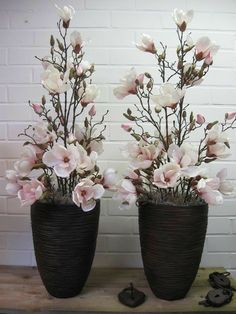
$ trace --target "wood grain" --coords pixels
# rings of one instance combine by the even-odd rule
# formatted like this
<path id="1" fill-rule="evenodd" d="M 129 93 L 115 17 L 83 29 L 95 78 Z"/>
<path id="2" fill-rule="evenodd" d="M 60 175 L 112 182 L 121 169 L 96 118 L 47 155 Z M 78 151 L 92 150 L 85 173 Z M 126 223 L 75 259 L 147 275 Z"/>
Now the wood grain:
<path id="1" fill-rule="evenodd" d="M 93 269 L 85 288 L 79 296 L 68 299 L 58 299 L 48 295 L 42 284 L 36 268 L 0 266 L 0 314 L 26 313 L 57 314 L 64 313 L 68 314 L 77 313 L 89 314 L 116 313 L 157 313 L 170 313 L 221 313 L 236 313 L 236 296 L 230 304 L 218 309 L 208 308 L 198 305 L 198 302 L 204 298 L 208 291 L 211 289 L 207 281 L 209 273 L 215 271 L 224 271 L 224 268 L 210 269 L 200 269 L 192 288 L 186 298 L 176 301 L 167 301 L 158 299 L 154 296 L 149 288 L 142 269 Z M 142 305 L 134 309 L 130 309 L 118 302 L 117 294 L 132 281 L 134 285 L 145 293 L 147 297 L 146 302 Z M 233 284 L 236 288 L 236 281 L 231 278 Z"/>

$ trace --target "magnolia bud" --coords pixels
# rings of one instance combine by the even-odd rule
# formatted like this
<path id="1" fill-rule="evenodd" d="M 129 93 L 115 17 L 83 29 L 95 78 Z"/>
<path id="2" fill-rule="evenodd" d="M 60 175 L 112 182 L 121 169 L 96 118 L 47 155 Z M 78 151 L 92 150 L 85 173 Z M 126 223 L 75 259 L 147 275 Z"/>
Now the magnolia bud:
<path id="1" fill-rule="evenodd" d="M 127 132 L 129 132 L 133 129 L 127 124 L 123 124 L 122 123 L 121 128 Z"/>
<path id="2" fill-rule="evenodd" d="M 196 121 L 197 124 L 202 125 L 204 122 L 205 124 L 205 117 L 203 115 L 199 114 L 197 114 Z"/>
<path id="3" fill-rule="evenodd" d="M 50 40 L 50 45 L 52 48 L 55 44 L 55 41 L 53 35 L 51 35 Z"/>
<path id="4" fill-rule="evenodd" d="M 42 105 L 44 106 L 46 103 L 46 99 L 44 95 L 42 98 Z"/>
<path id="5" fill-rule="evenodd" d="M 32 104 L 33 109 L 35 113 L 40 114 L 43 112 L 43 106 L 40 104 Z"/>
<path id="6" fill-rule="evenodd" d="M 96 115 L 96 110 L 94 104 L 89 111 L 88 113 L 91 117 Z"/>
<path id="7" fill-rule="evenodd" d="M 225 119 L 227 120 L 231 120 L 236 118 L 236 112 L 227 112 L 229 113 L 225 113 Z"/>

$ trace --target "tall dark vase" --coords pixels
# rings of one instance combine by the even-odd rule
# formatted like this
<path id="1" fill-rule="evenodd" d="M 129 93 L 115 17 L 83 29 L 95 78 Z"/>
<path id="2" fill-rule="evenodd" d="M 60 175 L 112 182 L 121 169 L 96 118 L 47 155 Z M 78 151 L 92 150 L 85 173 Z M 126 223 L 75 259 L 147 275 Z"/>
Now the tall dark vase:
<path id="1" fill-rule="evenodd" d="M 147 202 L 139 205 L 139 225 L 141 249 L 142 256 L 145 274 L 151 289 L 158 298 L 169 300 L 174 300 L 184 298 L 191 286 L 196 276 L 201 259 L 206 233 L 208 218 L 208 205 L 205 204 L 197 206 L 183 206 L 157 205 Z"/>
<path id="2" fill-rule="evenodd" d="M 100 202 L 97 202 L 96 207 L 91 211 L 85 212 L 74 204 L 68 205 L 48 204 L 37 202 L 31 206 L 31 220 L 34 246 L 36 259 L 39 272 L 42 280 L 48 292 L 53 296 L 60 298 L 65 298 L 72 297 L 79 294 L 83 288 L 89 274 L 92 264 L 95 252 L 98 229 L 100 209 Z"/>

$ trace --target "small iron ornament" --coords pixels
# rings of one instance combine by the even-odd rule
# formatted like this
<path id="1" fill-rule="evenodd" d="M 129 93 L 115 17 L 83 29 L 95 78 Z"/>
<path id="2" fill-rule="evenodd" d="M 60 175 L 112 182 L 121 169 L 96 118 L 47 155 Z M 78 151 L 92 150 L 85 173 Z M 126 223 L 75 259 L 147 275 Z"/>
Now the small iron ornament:
<path id="1" fill-rule="evenodd" d="M 221 273 L 218 272 L 214 272 L 209 275 L 209 279 L 208 280 L 210 284 L 213 288 L 222 288 L 229 289 L 233 291 L 236 291 L 236 290 L 233 286 L 232 288 L 230 281 L 228 277 L 230 274 L 229 272 L 225 272 Z"/>
<path id="2" fill-rule="evenodd" d="M 205 300 L 199 302 L 200 305 L 203 305 L 207 307 L 211 306 L 214 307 L 220 307 L 231 302 L 233 294 L 231 290 L 219 288 L 218 289 L 210 290 L 206 296 Z"/>
<path id="3" fill-rule="evenodd" d="M 138 306 L 144 303 L 146 297 L 144 293 L 135 288 L 134 289 L 133 282 L 132 284 L 131 282 L 129 287 L 124 289 L 118 294 L 118 298 L 121 303 L 125 305 L 133 308 Z"/>
<path id="4" fill-rule="evenodd" d="M 209 275 L 209 279 L 208 280 L 210 284 L 214 289 L 209 291 L 205 298 L 205 300 L 199 302 L 200 305 L 203 305 L 207 307 L 211 306 L 214 307 L 220 307 L 231 302 L 233 296 L 233 292 L 231 291 L 236 291 L 236 290 L 233 286 L 232 288 L 229 278 L 227 278 L 230 274 L 229 272 L 225 272 L 221 273 L 217 272 L 214 272 Z"/>

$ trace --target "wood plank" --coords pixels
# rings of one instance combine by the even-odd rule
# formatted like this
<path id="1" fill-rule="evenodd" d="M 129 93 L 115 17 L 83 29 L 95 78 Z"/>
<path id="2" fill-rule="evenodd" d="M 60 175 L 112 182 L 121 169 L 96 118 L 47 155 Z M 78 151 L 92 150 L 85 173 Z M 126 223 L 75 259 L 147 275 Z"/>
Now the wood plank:
<path id="1" fill-rule="evenodd" d="M 200 269 L 196 279 L 191 289 L 186 298 L 176 301 L 168 301 L 157 299 L 152 293 L 149 288 L 142 269 L 92 269 L 88 282 L 81 295 L 68 299 L 58 299 L 48 295 L 42 284 L 36 268 L 22 267 L 14 267 L 0 266 L 0 313 L 29 313 L 31 312 L 44 314 L 65 313 L 69 314 L 76 313 L 90 314 L 113 313 L 157 313 L 207 313 L 236 313 L 236 300 L 218 309 L 201 307 L 198 302 L 204 298 L 207 293 L 211 288 L 207 280 L 210 272 L 217 271 L 223 272 L 224 268 L 210 269 Z M 137 308 L 131 309 L 119 303 L 117 294 L 132 281 L 134 285 L 145 293 L 147 297 L 146 302 Z M 232 285 L 236 286 L 236 282 L 232 278 Z"/>

